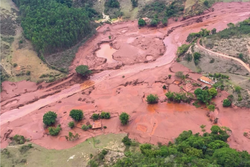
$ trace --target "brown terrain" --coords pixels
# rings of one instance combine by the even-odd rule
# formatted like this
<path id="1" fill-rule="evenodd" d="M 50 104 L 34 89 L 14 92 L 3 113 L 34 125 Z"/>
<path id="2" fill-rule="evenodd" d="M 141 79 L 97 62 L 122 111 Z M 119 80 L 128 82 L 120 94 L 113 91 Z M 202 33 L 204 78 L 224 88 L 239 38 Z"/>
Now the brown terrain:
<path id="1" fill-rule="evenodd" d="M 189 83 L 200 82 L 196 80 L 202 75 L 191 71 L 182 65 L 175 62 L 177 47 L 184 43 L 189 33 L 198 31 L 202 28 L 222 30 L 231 22 L 235 23 L 250 17 L 250 3 L 217 3 L 213 6 L 214 11 L 203 15 L 194 17 L 183 21 L 170 23 L 168 27 L 159 29 L 147 28 L 138 29 L 136 21 L 117 23 L 100 27 L 97 34 L 79 49 L 71 68 L 72 73 L 66 78 L 49 84 L 45 83 L 38 84 L 27 81 L 13 83 L 7 81 L 3 83 L 3 91 L 1 95 L 1 148 L 6 147 L 10 141 L 9 137 L 18 134 L 23 135 L 35 143 L 50 149 L 63 149 L 72 147 L 93 136 L 110 133 L 117 133 L 126 132 L 132 138 L 140 142 L 146 142 L 156 144 L 158 142 L 167 143 L 174 140 L 182 131 L 189 130 L 200 133 L 200 125 L 205 124 L 208 131 L 213 124 L 213 119 L 218 118 L 218 125 L 229 127 L 232 132 L 229 141 L 230 146 L 236 149 L 250 151 L 250 143 L 248 138 L 244 137 L 242 133 L 250 131 L 250 120 L 249 109 L 233 107 L 227 108 L 222 108 L 222 101 L 229 93 L 220 91 L 215 99 L 216 111 L 210 115 L 207 109 L 197 108 L 190 104 L 178 104 L 166 102 L 164 94 L 168 91 L 192 91 L 196 88 Z M 43 114 L 48 111 L 53 111 L 58 114 L 57 124 L 61 124 L 62 130 L 57 138 L 50 136 L 42 123 Z M 102 125 L 107 127 L 107 129 L 92 130 L 86 131 L 81 130 L 81 125 L 91 121 L 90 116 L 94 113 L 99 113 L 103 111 L 111 112 L 111 119 L 102 121 Z M 70 120 L 69 113 L 71 109 L 80 109 L 84 111 L 85 119 L 77 124 L 77 128 L 72 130 L 67 126 Z M 81 80 L 73 73 L 76 66 L 84 63 L 96 72 L 86 81 Z M 159 95 L 160 104 L 148 105 L 144 98 L 150 93 Z M 178 70 L 190 75 L 186 82 L 178 84 L 174 75 Z M 128 126 L 121 126 L 118 115 L 123 112 L 127 112 L 131 116 Z M 80 139 L 73 142 L 67 142 L 64 137 L 70 130 L 80 134 Z M 167 86 L 167 90 L 162 89 L 163 84 Z M 168 79 L 170 73 L 172 78 Z"/>

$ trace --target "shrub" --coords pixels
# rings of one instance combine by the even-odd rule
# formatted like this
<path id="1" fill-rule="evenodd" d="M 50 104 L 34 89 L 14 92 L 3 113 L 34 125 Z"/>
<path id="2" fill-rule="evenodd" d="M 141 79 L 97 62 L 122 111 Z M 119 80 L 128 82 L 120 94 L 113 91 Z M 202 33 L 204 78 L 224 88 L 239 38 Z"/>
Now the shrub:
<path id="1" fill-rule="evenodd" d="M 81 121 L 83 118 L 84 117 L 83 114 L 82 110 L 78 110 L 74 109 L 70 111 L 70 116 L 76 121 Z"/>
<path id="2" fill-rule="evenodd" d="M 122 143 L 123 141 L 124 145 L 129 146 L 132 144 L 131 138 L 130 140 L 128 137 L 129 136 L 125 136 L 122 140 Z"/>
<path id="3" fill-rule="evenodd" d="M 110 117 L 111 117 L 109 112 L 102 112 L 100 116 L 102 120 L 103 119 L 110 119 Z"/>
<path id="4" fill-rule="evenodd" d="M 206 0 L 204 2 L 204 3 L 205 6 L 209 7 L 209 2 Z"/>
<path id="5" fill-rule="evenodd" d="M 72 121 L 68 123 L 68 126 L 72 129 L 75 125 L 73 121 Z"/>
<path id="6" fill-rule="evenodd" d="M 132 5 L 134 8 L 138 6 L 138 0 L 131 0 L 132 4 Z"/>
<path id="7" fill-rule="evenodd" d="M 14 62 L 13 67 L 17 67 L 17 63 L 15 63 Z"/>
<path id="8" fill-rule="evenodd" d="M 217 90 L 214 88 L 212 88 L 208 90 L 210 96 L 211 95 L 213 99 L 217 94 Z"/>
<path id="9" fill-rule="evenodd" d="M 19 135 L 16 134 L 12 139 L 12 141 L 13 141 L 17 144 L 24 144 L 26 141 L 27 140 L 23 137 L 25 136 Z"/>
<path id="10" fill-rule="evenodd" d="M 108 126 L 104 126 L 104 129 L 108 128 L 106 127 Z"/>
<path id="11" fill-rule="evenodd" d="M 85 132 L 86 131 L 90 128 L 86 125 L 82 125 L 81 129 L 82 128 Z"/>
<path id="12" fill-rule="evenodd" d="M 239 94 L 241 90 L 241 87 L 239 86 L 235 86 L 234 88 L 237 93 Z"/>
<path id="13" fill-rule="evenodd" d="M 147 103 L 149 104 L 153 104 L 158 103 L 158 99 L 159 99 L 157 95 L 156 95 L 151 94 L 147 96 Z"/>
<path id="14" fill-rule="evenodd" d="M 166 85 L 162 85 L 164 86 L 162 88 L 166 90 L 167 89 Z"/>
<path id="15" fill-rule="evenodd" d="M 81 66 L 77 66 L 75 70 L 77 73 L 84 77 L 85 77 L 92 73 L 91 69 L 90 71 L 88 67 L 89 66 L 83 65 L 79 65 Z"/>
<path id="16" fill-rule="evenodd" d="M 227 107 L 231 106 L 231 101 L 230 100 L 226 98 L 226 99 L 223 100 L 223 107 Z"/>
<path id="17" fill-rule="evenodd" d="M 216 30 L 217 32 L 216 28 L 213 28 L 211 32 L 212 34 L 216 34 Z"/>
<path id="18" fill-rule="evenodd" d="M 61 130 L 61 125 L 60 124 L 56 127 L 49 127 L 49 128 L 48 131 L 49 129 L 49 134 L 52 136 L 57 136 Z"/>
<path id="19" fill-rule="evenodd" d="M 207 107 L 210 111 L 214 111 L 215 110 L 215 106 L 211 104 Z"/>
<path id="20" fill-rule="evenodd" d="M 94 120 L 98 120 L 99 118 L 99 114 L 96 114 L 94 113 L 91 118 Z"/>
<path id="21" fill-rule="evenodd" d="M 106 0 L 105 5 L 106 6 L 112 8 L 119 8 L 120 6 L 119 2 L 116 0 Z"/>
<path id="22" fill-rule="evenodd" d="M 183 44 L 182 46 L 178 47 L 177 53 L 178 57 L 179 57 L 183 55 L 185 54 L 183 53 L 186 53 L 190 46 L 191 45 Z"/>
<path id="23" fill-rule="evenodd" d="M 119 117 L 122 124 L 122 125 L 126 125 L 127 124 L 129 119 L 129 115 L 127 113 L 123 112 Z"/>
<path id="24" fill-rule="evenodd" d="M 47 126 L 49 126 L 55 123 L 56 122 L 57 114 L 54 112 L 50 111 L 46 113 L 45 113 L 43 117 L 43 123 Z"/>
<path id="25" fill-rule="evenodd" d="M 179 71 L 175 73 L 175 76 L 178 78 L 185 79 L 185 76 L 182 71 Z"/>
<path id="26" fill-rule="evenodd" d="M 146 24 L 145 19 L 144 21 L 141 17 L 138 21 L 138 25 L 141 27 L 145 26 Z"/>
<path id="27" fill-rule="evenodd" d="M 230 95 L 226 98 L 232 102 L 234 98 L 234 96 L 232 95 Z"/>
<path id="28" fill-rule="evenodd" d="M 150 25 L 150 26 L 155 27 L 157 26 L 159 22 L 158 19 L 155 18 L 151 20 Z"/>

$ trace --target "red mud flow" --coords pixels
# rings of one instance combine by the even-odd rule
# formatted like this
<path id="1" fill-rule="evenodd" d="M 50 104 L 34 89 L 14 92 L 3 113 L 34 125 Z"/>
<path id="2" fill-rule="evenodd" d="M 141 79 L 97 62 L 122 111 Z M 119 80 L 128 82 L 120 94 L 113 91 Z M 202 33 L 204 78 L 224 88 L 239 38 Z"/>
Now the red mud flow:
<path id="1" fill-rule="evenodd" d="M 71 69 L 80 64 L 86 64 L 95 69 L 104 71 L 94 74 L 88 81 L 80 81 L 74 76 L 53 84 L 43 84 L 37 85 L 33 83 L 24 81 L 17 83 L 4 82 L 1 97 L 1 147 L 6 147 L 9 141 L 8 137 L 17 134 L 23 135 L 37 144 L 50 149 L 63 149 L 72 147 L 93 136 L 109 133 L 127 132 L 130 137 L 139 141 L 157 144 L 157 142 L 167 143 L 175 138 L 184 130 L 191 130 L 195 133 L 200 132 L 200 125 L 205 124 L 208 131 L 213 124 L 207 114 L 207 110 L 187 104 L 166 103 L 164 94 L 168 91 L 184 91 L 174 83 L 176 79 L 173 74 L 178 71 L 183 71 L 195 81 L 201 76 L 174 62 L 177 47 L 184 43 L 189 33 L 198 31 L 202 28 L 222 30 L 231 22 L 235 23 L 250 17 L 250 3 L 218 3 L 213 6 L 214 12 L 192 18 L 179 22 L 173 22 L 167 28 L 157 29 L 146 28 L 138 29 L 137 22 L 125 22 L 112 25 L 105 25 L 98 29 L 98 33 L 80 48 L 72 65 Z M 234 148 L 250 152 L 250 140 L 242 135 L 250 126 L 249 109 L 235 108 L 222 108 L 222 99 L 227 96 L 227 92 L 221 92 L 216 99 L 218 110 L 214 116 L 219 118 L 218 125 L 227 126 L 233 131 L 228 144 Z M 43 126 L 42 117 L 46 111 L 54 111 L 58 114 L 57 124 L 61 124 L 62 130 L 58 137 L 51 137 Z M 108 129 L 83 131 L 81 125 L 93 122 L 90 118 L 93 113 L 99 113 L 103 111 L 111 112 L 111 120 L 102 120 L 102 125 Z M 67 125 L 71 120 L 69 113 L 71 109 L 80 109 L 84 111 L 85 119 L 77 124 L 77 127 L 72 130 Z M 148 105 L 145 100 L 146 95 L 151 94 L 158 94 L 160 101 L 158 105 Z M 126 126 L 121 126 L 118 115 L 123 112 L 127 112 L 130 116 L 130 123 Z M 74 142 L 64 140 L 69 131 L 80 134 L 80 139 Z M 167 86 L 167 90 L 162 89 L 163 84 Z M 172 75 L 170 80 L 167 75 Z"/>

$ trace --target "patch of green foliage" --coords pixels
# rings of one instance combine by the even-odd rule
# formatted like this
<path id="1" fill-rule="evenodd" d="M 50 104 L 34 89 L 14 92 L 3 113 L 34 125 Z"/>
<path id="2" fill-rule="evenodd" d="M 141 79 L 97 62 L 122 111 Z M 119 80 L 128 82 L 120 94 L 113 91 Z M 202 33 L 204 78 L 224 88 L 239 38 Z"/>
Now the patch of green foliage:
<path id="1" fill-rule="evenodd" d="M 111 117 L 109 112 L 102 112 L 100 116 L 101 119 L 110 119 L 110 117 Z"/>
<path id="2" fill-rule="evenodd" d="M 197 52 L 196 52 L 193 54 L 194 60 L 195 65 L 198 65 L 199 62 L 201 57 L 201 54 Z"/>
<path id="3" fill-rule="evenodd" d="M 194 93 L 196 96 L 198 101 L 207 105 L 209 104 L 212 98 L 212 96 L 210 95 L 208 90 L 202 90 L 201 88 L 197 88 L 194 92 Z"/>
<path id="4" fill-rule="evenodd" d="M 68 125 L 71 129 L 74 128 L 75 125 L 73 121 L 72 121 L 68 123 Z"/>
<path id="5" fill-rule="evenodd" d="M 145 19 L 144 21 L 141 17 L 138 21 L 138 25 L 141 27 L 145 26 L 146 24 Z"/>
<path id="6" fill-rule="evenodd" d="M 120 2 L 119 4 L 118 0 L 106 0 L 105 5 L 106 6 L 110 8 L 119 8 L 120 6 Z"/>
<path id="7" fill-rule="evenodd" d="M 69 141 L 74 141 L 79 139 L 80 136 L 77 132 L 75 135 L 71 132 L 69 132 L 68 136 L 65 136 L 66 140 Z"/>
<path id="8" fill-rule="evenodd" d="M 219 79 L 229 79 L 229 76 L 219 73 L 215 73 L 213 74 L 209 74 L 209 77 L 211 77 Z"/>
<path id="9" fill-rule="evenodd" d="M 120 121 L 121 121 L 122 125 L 126 125 L 127 124 L 129 119 L 129 115 L 127 113 L 123 112 L 119 117 Z"/>
<path id="10" fill-rule="evenodd" d="M 138 6 L 138 0 L 131 0 L 132 6 L 134 8 Z"/>
<path id="11" fill-rule="evenodd" d="M 84 131 L 88 131 L 87 130 L 92 128 L 92 125 L 82 125 L 81 129 L 82 128 Z"/>
<path id="12" fill-rule="evenodd" d="M 78 110 L 74 109 L 70 111 L 70 114 L 71 118 L 72 118 L 76 121 L 81 121 L 84 117 L 82 110 Z"/>
<path id="13" fill-rule="evenodd" d="M 181 45 L 183 46 L 178 47 L 177 52 L 177 56 L 179 57 L 185 54 L 188 50 L 190 46 L 191 45 L 185 44 Z"/>
<path id="14" fill-rule="evenodd" d="M 190 33 L 187 38 L 186 41 L 187 42 L 191 43 L 192 42 L 198 38 L 203 37 L 205 37 L 209 35 L 210 34 L 210 30 L 205 29 L 201 29 L 201 31 L 197 33 Z"/>
<path id="15" fill-rule="evenodd" d="M 90 71 L 88 67 L 89 66 L 84 65 L 80 65 L 76 67 L 75 71 L 82 76 L 85 77 L 92 73 L 91 69 Z"/>
<path id="16" fill-rule="evenodd" d="M 223 107 L 230 107 L 232 102 L 228 99 L 227 98 L 223 100 Z"/>
<path id="17" fill-rule="evenodd" d="M 21 25 L 24 31 L 24 35 L 27 39 L 31 41 L 37 51 L 41 53 L 49 54 L 68 49 L 73 46 L 79 41 L 93 31 L 94 27 L 91 23 L 91 18 L 93 15 L 92 11 L 94 11 L 93 9 L 89 10 L 86 8 L 76 8 L 72 7 L 72 0 L 52 0 L 48 1 L 44 0 L 34 0 L 30 1 L 24 0 L 13 0 L 14 3 L 19 7 L 21 16 Z"/>
<path id="18" fill-rule="evenodd" d="M 158 103 L 159 98 L 157 97 L 159 96 L 151 94 L 147 96 L 147 103 L 149 104 L 153 104 Z"/>
<path id="19" fill-rule="evenodd" d="M 214 111 L 215 110 L 215 106 L 213 104 L 209 104 L 211 105 L 207 105 L 209 106 L 207 107 L 210 111 Z"/>
<path id="20" fill-rule="evenodd" d="M 250 155 L 245 151 L 236 151 L 235 149 L 229 148 L 229 146 L 226 142 L 229 137 L 227 133 L 228 129 L 224 129 L 218 126 L 212 126 L 211 133 L 207 133 L 205 129 L 201 125 L 203 134 L 198 133 L 194 134 L 191 130 L 187 131 L 183 131 L 175 140 L 175 143 L 168 142 L 170 143 L 168 145 L 164 145 L 160 144 L 158 147 L 150 144 L 140 144 L 140 152 L 126 152 L 124 157 L 108 165 L 109 166 L 117 167 L 138 166 L 162 167 L 183 166 L 183 167 L 194 166 L 209 167 L 207 166 L 216 167 L 222 166 L 229 167 L 249 166 L 250 162 Z M 95 166 L 101 166 L 100 162 L 98 158 L 91 160 L 91 164 L 95 164 Z M 127 137 L 125 141 L 130 141 Z"/>
<path id="21" fill-rule="evenodd" d="M 17 133 L 15 136 L 11 138 L 12 142 L 14 142 L 14 144 L 24 144 L 26 141 L 25 137 L 21 135 L 17 135 Z"/>
<path id="22" fill-rule="evenodd" d="M 129 146 L 132 144 L 132 140 L 129 138 L 127 137 L 129 136 L 125 136 L 122 140 L 122 143 L 123 141 L 124 145 Z"/>
<path id="23" fill-rule="evenodd" d="M 185 94 L 187 93 L 179 93 L 168 91 L 170 92 L 168 92 L 165 94 L 169 101 L 171 101 L 179 103 L 181 102 L 190 103 L 193 98 L 193 95 L 189 93 Z"/>
<path id="24" fill-rule="evenodd" d="M 45 113 L 43 117 L 43 122 L 46 126 L 50 126 L 54 124 L 56 122 L 57 114 L 54 112 L 50 111 L 46 113 Z"/>
<path id="25" fill-rule="evenodd" d="M 60 124 L 56 127 L 50 127 L 48 128 L 50 136 L 51 135 L 52 136 L 56 136 L 60 133 L 61 129 L 61 125 Z"/>
<path id="26" fill-rule="evenodd" d="M 91 118 L 94 120 L 98 120 L 99 118 L 99 114 L 93 113 L 95 114 L 92 114 Z"/>

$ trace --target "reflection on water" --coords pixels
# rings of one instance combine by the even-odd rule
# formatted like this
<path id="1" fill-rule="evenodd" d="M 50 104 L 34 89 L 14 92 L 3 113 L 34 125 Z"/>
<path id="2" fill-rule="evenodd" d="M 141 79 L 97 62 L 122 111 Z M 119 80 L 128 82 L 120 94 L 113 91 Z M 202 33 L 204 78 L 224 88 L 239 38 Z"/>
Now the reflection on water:
<path id="1" fill-rule="evenodd" d="M 97 57 L 101 57 L 107 59 L 107 63 L 117 62 L 113 59 L 112 55 L 117 51 L 117 50 L 113 48 L 107 43 L 103 44 L 101 44 L 100 47 L 101 48 L 97 51 L 96 52 Z"/>

